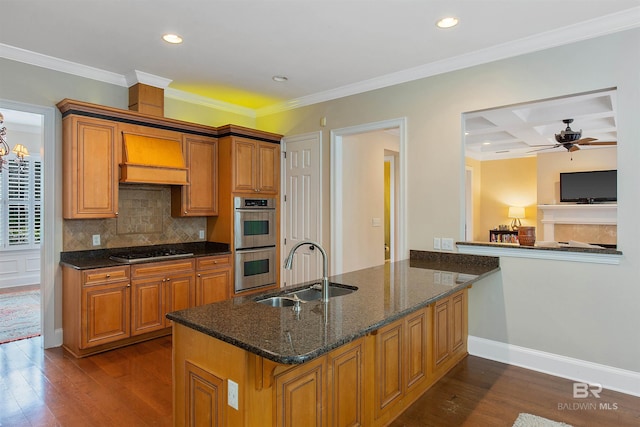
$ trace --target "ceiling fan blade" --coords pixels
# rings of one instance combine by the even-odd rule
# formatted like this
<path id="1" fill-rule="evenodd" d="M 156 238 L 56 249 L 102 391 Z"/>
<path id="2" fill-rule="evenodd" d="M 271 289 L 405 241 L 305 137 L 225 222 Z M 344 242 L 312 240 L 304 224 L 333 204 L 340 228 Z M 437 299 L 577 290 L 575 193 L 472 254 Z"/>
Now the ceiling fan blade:
<path id="1" fill-rule="evenodd" d="M 541 148 L 533 150 L 528 151 L 525 153 L 539 152 L 537 151 L 551 150 L 559 147 L 562 145 L 554 145 L 552 146 L 548 146 L 544 148 Z M 537 146 L 540 147 L 545 147 L 543 146 Z"/>
<path id="2" fill-rule="evenodd" d="M 582 138 L 572 143 L 578 145 L 583 144 L 585 145 L 593 141 L 596 141 L 597 139 L 598 138 L 594 138 L 586 137 L 587 138 Z"/>
<path id="3" fill-rule="evenodd" d="M 596 142 L 580 142 L 579 145 L 587 146 L 606 145 L 617 145 L 617 141 L 598 141 Z"/>
<path id="4" fill-rule="evenodd" d="M 580 150 L 580 147 L 577 145 L 573 145 L 567 150 L 570 152 L 574 152 Z"/>

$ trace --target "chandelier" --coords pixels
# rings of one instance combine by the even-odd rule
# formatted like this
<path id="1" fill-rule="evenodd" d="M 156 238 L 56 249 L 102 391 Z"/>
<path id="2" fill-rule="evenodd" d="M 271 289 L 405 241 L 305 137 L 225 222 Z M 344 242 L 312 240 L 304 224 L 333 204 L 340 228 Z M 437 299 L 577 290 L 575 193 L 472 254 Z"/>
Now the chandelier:
<path id="1" fill-rule="evenodd" d="M 2 113 L 0 113 L 0 171 L 7 162 L 4 158 L 4 156 L 7 156 L 11 151 L 6 138 L 6 127 L 3 125 L 4 121 L 4 117 Z M 18 165 L 20 170 L 23 170 L 25 165 L 24 157 L 29 155 L 27 148 L 22 144 L 16 144 L 12 151 L 15 153 L 18 159 Z"/>

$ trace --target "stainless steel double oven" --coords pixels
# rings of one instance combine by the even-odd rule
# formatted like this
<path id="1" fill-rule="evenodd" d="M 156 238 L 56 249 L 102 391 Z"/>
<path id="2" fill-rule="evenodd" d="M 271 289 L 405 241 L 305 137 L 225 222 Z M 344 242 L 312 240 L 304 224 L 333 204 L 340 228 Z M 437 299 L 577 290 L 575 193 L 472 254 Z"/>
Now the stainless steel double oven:
<path id="1" fill-rule="evenodd" d="M 234 197 L 234 204 L 235 291 L 237 293 L 275 284 L 276 280 L 276 198 L 270 198 Z"/>

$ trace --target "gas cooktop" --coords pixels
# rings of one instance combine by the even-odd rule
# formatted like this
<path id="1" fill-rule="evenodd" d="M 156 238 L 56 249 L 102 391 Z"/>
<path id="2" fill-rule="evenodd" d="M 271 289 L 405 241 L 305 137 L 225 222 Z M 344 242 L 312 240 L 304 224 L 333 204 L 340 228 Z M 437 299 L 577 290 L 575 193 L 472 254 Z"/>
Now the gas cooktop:
<path id="1" fill-rule="evenodd" d="M 165 250 L 157 250 L 137 252 L 135 251 L 127 252 L 113 253 L 109 258 L 115 261 L 128 263 L 145 262 L 155 260 L 161 261 L 160 260 L 180 258 L 193 256 L 193 253 L 181 250 L 169 249 Z"/>

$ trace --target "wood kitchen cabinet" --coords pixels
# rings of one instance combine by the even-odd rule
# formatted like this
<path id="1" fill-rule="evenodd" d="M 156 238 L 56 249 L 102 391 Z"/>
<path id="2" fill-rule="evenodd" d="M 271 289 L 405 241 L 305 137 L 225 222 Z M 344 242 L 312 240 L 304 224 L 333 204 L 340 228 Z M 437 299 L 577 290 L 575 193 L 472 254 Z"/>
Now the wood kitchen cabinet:
<path id="1" fill-rule="evenodd" d="M 132 335 L 137 335 L 166 328 L 172 324 L 165 317 L 166 313 L 192 307 L 195 301 L 194 282 L 194 259 L 190 258 L 185 260 L 148 263 L 131 266 L 131 277 L 132 293 L 131 297 L 132 311 L 131 321 Z"/>
<path id="2" fill-rule="evenodd" d="M 197 306 L 225 300 L 230 298 L 232 290 L 232 277 L 231 254 L 215 256 L 197 258 L 196 263 L 195 296 L 195 305 Z"/>
<path id="3" fill-rule="evenodd" d="M 117 140 L 118 134 L 118 124 L 112 121 L 83 116 L 69 115 L 63 118 L 63 217 L 67 219 L 114 218 L 118 213 L 118 166 L 121 155 L 121 147 Z"/>
<path id="4" fill-rule="evenodd" d="M 386 326 L 380 329 L 375 335 L 376 351 L 374 386 L 375 394 L 375 417 L 379 418 L 389 411 L 397 403 L 403 400 L 409 392 L 427 379 L 427 351 L 428 309 L 424 308 Z"/>
<path id="5" fill-rule="evenodd" d="M 468 331 L 467 312 L 467 303 L 466 290 L 463 290 L 439 301 L 434 305 L 433 312 L 432 332 L 431 336 L 432 346 L 432 352 L 430 364 L 430 370 L 434 375 L 439 376 L 450 369 L 450 367 L 459 361 L 466 353 L 466 344 Z"/>
<path id="6" fill-rule="evenodd" d="M 189 174 L 189 186 L 172 186 L 172 205 L 171 214 L 175 217 L 204 216 L 214 216 L 218 214 L 218 144 L 215 138 L 183 134 L 183 150 Z"/>
<path id="7" fill-rule="evenodd" d="M 324 413 L 327 399 L 326 376 L 326 358 L 319 358 L 307 363 L 296 367 L 276 376 L 274 380 L 275 394 L 275 426 L 327 426 L 327 418 Z"/>
<path id="8" fill-rule="evenodd" d="M 365 353 L 364 340 L 361 338 L 330 352 L 327 358 L 327 385 L 328 423 L 332 426 L 359 426 L 364 425 L 364 380 L 365 376 L 364 367 Z"/>
<path id="9" fill-rule="evenodd" d="M 279 189 L 280 161 L 279 163 L 280 148 L 278 144 L 264 142 L 241 137 L 232 137 L 232 171 L 233 169 L 232 191 L 240 193 L 278 194 Z"/>
<path id="10" fill-rule="evenodd" d="M 86 349 L 89 353 L 92 348 L 100 346 L 125 339 L 130 336 L 130 269 L 128 265 L 119 267 L 103 268 L 79 271 L 68 267 L 63 268 L 63 326 L 64 330 L 63 345 L 75 355 L 81 355 Z"/>

